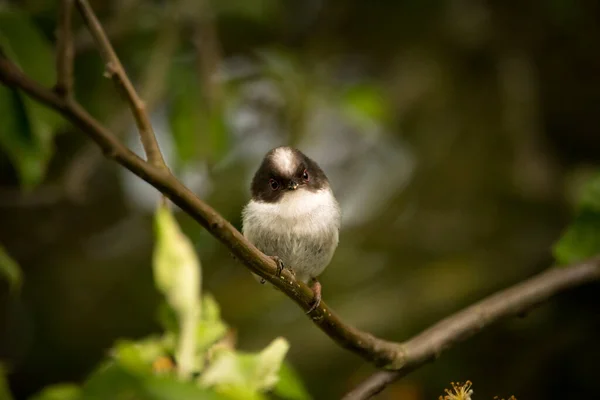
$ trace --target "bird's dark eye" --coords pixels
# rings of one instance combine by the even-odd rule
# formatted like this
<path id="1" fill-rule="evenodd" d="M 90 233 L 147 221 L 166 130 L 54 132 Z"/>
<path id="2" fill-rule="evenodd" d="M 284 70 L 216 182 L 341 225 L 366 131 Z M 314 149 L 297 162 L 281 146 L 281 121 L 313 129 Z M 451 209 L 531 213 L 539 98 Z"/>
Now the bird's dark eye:
<path id="1" fill-rule="evenodd" d="M 269 182 L 269 184 L 272 190 L 277 190 L 279 187 L 279 183 L 274 179 L 270 179 Z"/>
<path id="2" fill-rule="evenodd" d="M 308 182 L 310 178 L 309 175 L 308 171 L 305 168 L 302 174 L 302 179 L 307 182 Z"/>

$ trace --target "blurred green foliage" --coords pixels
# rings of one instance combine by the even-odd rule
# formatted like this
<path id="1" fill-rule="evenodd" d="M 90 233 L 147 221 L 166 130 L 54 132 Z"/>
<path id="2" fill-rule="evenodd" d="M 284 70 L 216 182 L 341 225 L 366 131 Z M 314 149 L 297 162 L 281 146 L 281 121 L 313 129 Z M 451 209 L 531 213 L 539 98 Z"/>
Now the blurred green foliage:
<path id="1" fill-rule="evenodd" d="M 22 94 L 2 86 L 0 90 L 0 113 L 2 120 L 0 127 L 0 143 L 19 171 L 21 181 L 26 189 L 41 182 L 45 175 L 48 163 L 53 153 L 53 138 L 64 122 L 55 112 Z M 55 83 L 54 55 L 51 44 L 43 35 L 26 12 L 0 9 L 0 48 L 6 57 L 12 60 L 26 73 L 38 83 L 50 87 Z"/>
<path id="2" fill-rule="evenodd" d="M 284 399 L 301 400 L 310 399 L 300 380 L 288 364 L 282 368 L 289 345 L 285 339 L 279 337 L 259 353 L 240 352 L 226 336 L 228 329 L 220 316 L 219 306 L 209 294 L 200 299 L 201 266 L 189 240 L 180 230 L 176 221 L 166 205 L 161 204 L 156 211 L 156 247 L 154 261 L 156 284 L 168 302 L 161 307 L 165 332 L 161 335 L 156 335 L 135 341 L 129 340 L 119 340 L 112 349 L 110 358 L 102 362 L 82 385 L 60 384 L 50 386 L 33 396 L 31 400 L 99 400 L 123 398 L 141 400 L 198 400 L 202 399 L 227 400 L 257 400 L 266 399 L 264 393 L 272 390 Z M 0 373 L 0 395 L 7 400 L 11 398 L 3 373 Z"/>
<path id="3" fill-rule="evenodd" d="M 170 166 L 189 186 L 238 228 L 252 170 L 268 148 L 285 143 L 297 144 L 326 169 L 345 214 L 340 245 L 330 267 L 322 276 L 325 300 L 346 320 L 381 337 L 402 340 L 477 299 L 544 269 L 555 260 L 565 265 L 599 252 L 598 177 L 572 192 L 574 176 L 581 169 L 598 170 L 600 147 L 596 116 L 600 90 L 597 2 L 419 2 L 306 1 L 248 0 L 193 1 L 91 0 L 135 86 L 143 93 Z M 288 299 L 261 285 L 194 221 L 182 215 L 179 221 L 195 252 L 202 256 L 202 286 L 211 291 L 202 295 L 193 335 L 169 297 L 168 278 L 158 289 L 152 269 L 155 192 L 106 161 L 84 135 L 21 93 L 0 86 L 0 268 L 11 282 L 24 282 L 18 296 L 0 294 L 0 354 L 17 400 L 38 396 L 58 399 L 115 395 L 107 385 L 143 398 L 238 395 L 272 382 L 273 370 L 261 371 L 265 348 L 279 348 L 274 367 L 285 348 L 271 338 L 284 336 L 291 346 L 277 373 L 279 380 L 266 396 L 289 398 L 335 398 L 373 372 L 364 361 L 333 345 Z M 597 285 L 561 296 L 525 318 L 502 323 L 387 389 L 380 398 L 428 399 L 437 396 L 449 381 L 470 379 L 477 384 L 478 396 L 491 398 L 500 390 L 523 398 L 567 398 L 576 392 L 592 396 L 598 391 L 594 367 L 600 354 Z M 46 88 L 54 85 L 55 26 L 58 2 L 9 0 L 0 4 L 0 46 L 3 53 Z M 104 66 L 80 18 L 74 18 L 76 99 L 94 116 L 133 146 L 138 142 L 128 108 L 103 73 Z M 180 382 L 168 360 L 176 358 L 184 329 L 195 342 L 194 368 L 204 372 L 220 356 L 222 392 L 197 384 L 198 376 Z M 226 347 L 234 327 L 242 349 L 256 349 L 249 353 Z M 176 30 L 175 46 L 163 48 L 163 39 L 171 26 Z"/>

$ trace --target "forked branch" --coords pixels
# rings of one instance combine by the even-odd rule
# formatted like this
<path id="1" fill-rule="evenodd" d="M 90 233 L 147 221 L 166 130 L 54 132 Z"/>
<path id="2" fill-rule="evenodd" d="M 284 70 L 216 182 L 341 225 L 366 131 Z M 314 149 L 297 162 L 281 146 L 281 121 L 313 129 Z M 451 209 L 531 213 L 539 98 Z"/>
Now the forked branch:
<path id="1" fill-rule="evenodd" d="M 102 26 L 93 11 L 87 0 L 75 0 L 78 8 L 95 41 L 100 52 L 106 64 L 106 73 L 114 81 L 124 94 L 129 104 L 137 125 L 140 137 L 148 162 L 157 167 L 162 168 L 166 168 L 165 162 L 159 147 L 143 101 L 138 95 L 134 87 L 125 71 Z"/>

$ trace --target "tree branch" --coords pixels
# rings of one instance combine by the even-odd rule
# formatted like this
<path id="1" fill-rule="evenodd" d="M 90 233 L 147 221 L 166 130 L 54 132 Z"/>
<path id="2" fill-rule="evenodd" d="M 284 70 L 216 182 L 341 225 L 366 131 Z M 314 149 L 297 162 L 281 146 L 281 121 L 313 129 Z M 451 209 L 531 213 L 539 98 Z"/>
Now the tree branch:
<path id="1" fill-rule="evenodd" d="M 313 292 L 307 285 L 295 279 L 288 270 L 284 270 L 280 277 L 276 276 L 277 268 L 274 261 L 262 253 L 226 220 L 212 208 L 201 200 L 166 169 L 158 167 L 146 162 L 128 149 L 107 129 L 97 121 L 75 102 L 67 101 L 24 75 L 14 64 L 0 56 L 0 81 L 9 86 L 19 88 L 35 99 L 57 111 L 87 134 L 103 151 L 105 156 L 114 160 L 156 188 L 192 217 L 228 248 L 243 263 L 253 272 L 264 278 L 278 288 L 307 312 L 311 307 L 313 300 Z M 313 322 L 339 345 L 355 353 L 378 366 L 385 366 L 399 357 L 398 344 L 379 339 L 346 324 L 323 301 L 310 315 Z"/>
<path id="2" fill-rule="evenodd" d="M 165 78 L 170 70 L 173 56 L 179 44 L 181 27 L 177 17 L 185 11 L 188 0 L 175 0 L 168 4 L 162 18 L 159 23 L 161 27 L 156 35 L 156 39 L 142 75 L 141 82 L 139 87 L 140 97 L 144 99 L 146 113 L 151 113 L 159 103 L 165 92 Z M 64 173 L 65 196 L 73 201 L 80 201 L 84 199 L 86 193 L 88 181 L 99 163 L 103 160 L 101 153 L 97 151 L 95 144 L 90 142 L 77 151 L 72 161 Z M 123 132 L 130 122 L 129 117 L 130 110 L 124 109 L 106 123 L 107 127 L 119 137 L 123 137 Z M 125 11 L 118 16 L 119 20 L 132 17 L 128 10 L 137 6 L 137 0 L 129 0 Z"/>
<path id="3" fill-rule="evenodd" d="M 73 0 L 61 0 L 59 12 L 57 35 L 57 58 L 56 62 L 57 76 L 57 82 L 54 89 L 60 96 L 72 97 L 73 92 L 73 68 L 74 48 L 72 34 L 72 20 Z"/>
<path id="4" fill-rule="evenodd" d="M 145 105 L 138 95 L 133 85 L 129 79 L 121 63 L 97 18 L 87 0 L 75 0 L 78 8 L 84 20 L 96 42 L 102 56 L 106 64 L 107 74 L 114 80 L 117 85 L 123 92 L 130 105 L 132 111 L 135 118 L 141 141 L 148 161 L 156 167 L 163 168 L 167 168 L 158 144 L 147 114 Z"/>
<path id="5" fill-rule="evenodd" d="M 338 344 L 380 367 L 384 367 L 393 371 L 377 373 L 349 395 L 346 399 L 358 399 L 367 398 L 381 390 L 390 382 L 434 359 L 447 348 L 471 336 L 499 319 L 522 313 L 560 292 L 582 284 L 600 279 L 600 259 L 595 259 L 569 267 L 551 269 L 511 288 L 496 294 L 442 321 L 405 343 L 398 343 L 382 340 L 345 323 L 322 301 L 316 309 L 310 313 L 310 317 L 317 326 Z M 26 76 L 11 62 L 0 56 L 0 81 L 8 86 L 20 89 L 36 100 L 59 112 L 97 143 L 107 157 L 113 159 L 157 189 L 197 221 L 222 243 L 253 272 L 272 283 L 306 311 L 311 308 L 314 293 L 304 283 L 296 281 L 287 269 L 277 276 L 275 262 L 261 252 L 241 235 L 229 222 L 182 184 L 163 164 L 146 162 L 123 145 L 112 132 L 98 122 L 78 104 L 40 85 Z M 84 0 L 76 0 L 104 51 L 113 52 L 96 19 Z M 119 62 L 117 70 L 124 75 L 118 79 L 129 82 Z M 140 135 L 144 138 L 155 138 L 150 130 Z M 139 117 L 145 117 L 144 113 L 133 111 Z M 134 107 L 136 97 L 130 102 Z M 131 93 L 135 94 L 130 83 Z"/>
<path id="6" fill-rule="evenodd" d="M 522 314 L 561 292 L 600 279 L 600 258 L 595 258 L 575 265 L 562 267 L 553 267 L 529 279 L 497 293 L 454 314 L 437 323 L 401 345 L 401 356 L 394 363 L 394 371 L 381 371 L 374 374 L 345 396 L 343 400 L 353 400 L 368 399 L 381 391 L 389 384 L 425 364 L 436 359 L 445 350 L 469 338 L 495 322 L 505 318 Z"/>

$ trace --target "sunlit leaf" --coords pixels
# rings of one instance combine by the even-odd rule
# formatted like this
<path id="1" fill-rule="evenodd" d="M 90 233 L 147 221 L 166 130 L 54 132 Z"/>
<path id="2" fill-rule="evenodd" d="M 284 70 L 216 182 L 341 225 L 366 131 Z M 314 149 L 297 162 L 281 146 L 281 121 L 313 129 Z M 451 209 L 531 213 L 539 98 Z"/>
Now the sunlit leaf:
<path id="1" fill-rule="evenodd" d="M 202 352 L 206 351 L 209 347 L 223 337 L 227 332 L 227 326 L 220 318 L 220 313 L 218 305 L 212 296 L 208 295 L 204 295 L 202 303 L 202 316 L 197 325 L 197 351 Z"/>
<path id="2" fill-rule="evenodd" d="M 219 390 L 235 388 L 239 391 L 244 391 L 252 393 L 273 388 L 279 379 L 279 370 L 290 345 L 284 338 L 277 338 L 268 346 L 259 353 L 253 354 L 237 352 L 224 348 L 215 355 L 211 363 L 201 375 L 200 382 L 204 387 L 215 387 Z"/>
<path id="3" fill-rule="evenodd" d="M 273 387 L 277 382 L 279 378 L 278 373 L 285 356 L 289 348 L 289 343 L 282 337 L 276 339 L 268 346 L 259 353 L 257 359 L 256 367 L 254 371 L 256 383 L 260 389 L 268 389 Z"/>
<path id="4" fill-rule="evenodd" d="M 155 282 L 158 288 L 165 296 L 169 305 L 176 312 L 178 319 L 179 332 L 177 349 L 175 355 L 181 376 L 188 376 L 201 365 L 201 359 L 196 356 L 196 332 L 197 322 L 201 312 L 200 295 L 201 267 L 192 243 L 181 231 L 173 215 L 166 205 L 161 205 L 156 212 L 155 219 L 156 241 L 153 261 Z"/>
<path id="5" fill-rule="evenodd" d="M 0 143 L 8 154 L 19 172 L 22 183 L 27 187 L 37 184 L 44 176 L 47 164 L 53 152 L 53 137 L 64 121 L 56 112 L 42 105 L 25 95 L 20 94 L 14 99 L 14 93 L 4 87 L 0 95 L 0 109 L 3 119 L 14 120 L 8 122 L 9 126 L 0 129 Z M 13 10 L 0 10 L 0 47 L 6 56 L 32 78 L 42 85 L 49 87 L 55 83 L 55 64 L 51 45 L 37 28 L 26 13 Z M 26 123 L 15 123 L 22 119 Z"/>
<path id="6" fill-rule="evenodd" d="M 4 277 L 8 281 L 10 286 L 12 290 L 18 290 L 22 282 L 22 273 L 20 268 L 16 261 L 10 257 L 10 256 L 6 251 L 3 246 L 0 245 L 0 275 Z"/>
<path id="7" fill-rule="evenodd" d="M 74 384 L 56 384 L 45 388 L 38 394 L 30 398 L 30 400 L 77 400 L 82 399 L 82 391 L 80 387 Z"/>
<path id="8" fill-rule="evenodd" d="M 289 363 L 285 362 L 284 361 L 279 372 L 279 380 L 274 389 L 274 393 L 283 398 L 293 400 L 309 400 L 312 398 L 304 386 L 301 379 Z"/>
<path id="9" fill-rule="evenodd" d="M 171 307 L 179 314 L 190 312 L 199 313 L 200 301 L 200 288 L 201 282 L 200 263 L 191 241 L 182 233 L 174 217 L 167 206 L 162 206 L 157 209 L 155 217 L 156 242 L 153 261 L 155 282 L 158 288 L 166 297 Z"/>

